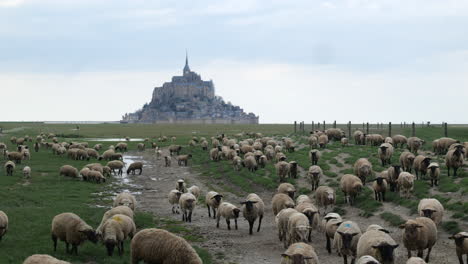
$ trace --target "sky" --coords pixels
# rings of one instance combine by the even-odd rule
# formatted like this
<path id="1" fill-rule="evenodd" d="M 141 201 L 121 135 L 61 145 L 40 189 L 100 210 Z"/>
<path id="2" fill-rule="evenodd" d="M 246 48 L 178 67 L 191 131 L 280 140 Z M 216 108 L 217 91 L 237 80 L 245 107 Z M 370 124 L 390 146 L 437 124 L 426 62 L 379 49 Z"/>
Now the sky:
<path id="1" fill-rule="evenodd" d="M 362 122 L 430 122 L 468 123 L 467 107 L 468 91 L 468 0 L 208 0 L 186 1 L 102 0 L 0 0 L 0 107 L 0 121 L 117 121 L 125 113 L 135 111 L 151 100 L 153 88 L 161 85 L 175 75 L 181 75 L 187 49 L 191 69 L 207 80 L 213 80 L 217 95 L 260 116 L 260 123 L 290 123 L 295 121 Z"/>

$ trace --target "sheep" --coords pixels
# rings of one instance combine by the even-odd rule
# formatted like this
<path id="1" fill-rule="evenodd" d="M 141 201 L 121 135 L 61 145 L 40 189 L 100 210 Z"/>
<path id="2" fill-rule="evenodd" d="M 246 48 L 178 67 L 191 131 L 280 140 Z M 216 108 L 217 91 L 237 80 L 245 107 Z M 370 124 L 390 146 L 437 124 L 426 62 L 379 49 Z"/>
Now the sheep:
<path id="1" fill-rule="evenodd" d="M 206 194 L 205 201 L 206 205 L 207 205 L 209 217 L 211 217 L 210 207 L 212 208 L 213 214 L 213 218 L 216 218 L 216 209 L 218 208 L 222 201 L 223 195 L 213 191 L 211 191 Z"/>
<path id="2" fill-rule="evenodd" d="M 170 145 L 169 148 L 170 155 L 171 157 L 174 153 L 178 155 L 179 155 L 180 152 L 182 148 L 180 145 Z"/>
<path id="3" fill-rule="evenodd" d="M 267 160 L 271 160 L 275 159 L 276 154 L 275 150 L 271 149 L 265 149 L 265 155 L 267 158 Z"/>
<path id="4" fill-rule="evenodd" d="M 440 175 L 440 168 L 439 164 L 435 162 L 431 162 L 429 165 L 427 170 L 430 176 L 431 182 L 431 187 L 438 186 Z"/>
<path id="5" fill-rule="evenodd" d="M 311 135 L 308 139 L 308 141 L 310 148 L 316 148 L 318 145 L 318 137 L 314 136 L 316 135 Z"/>
<path id="6" fill-rule="evenodd" d="M 367 255 L 361 257 L 357 260 L 356 264 L 379 264 L 381 263 L 374 258 L 374 257 Z"/>
<path id="7" fill-rule="evenodd" d="M 327 186 L 321 186 L 316 189 L 315 194 L 315 199 L 318 207 L 324 207 L 324 214 L 326 214 L 327 208 L 329 206 L 334 206 L 336 201 L 336 195 L 334 189 Z"/>
<path id="8" fill-rule="evenodd" d="M 296 189 L 292 184 L 288 183 L 282 183 L 278 186 L 277 191 L 277 193 L 282 193 L 287 195 L 293 199 L 294 199 L 294 194 L 295 196 Z"/>
<path id="9" fill-rule="evenodd" d="M 460 142 L 456 140 L 455 139 L 446 137 L 443 137 L 438 140 L 438 154 L 442 154 L 448 151 L 449 147 L 453 144 L 458 143 Z"/>
<path id="10" fill-rule="evenodd" d="M 78 255 L 78 246 L 84 242 L 84 241 L 89 240 L 94 243 L 98 242 L 97 241 L 97 237 L 95 232 L 91 226 L 90 226 L 77 215 L 72 213 L 62 213 L 54 217 L 52 221 L 51 235 L 54 247 L 55 252 L 57 248 L 57 240 L 65 241 L 66 247 L 66 252 L 73 254 Z M 70 252 L 69 250 L 69 244 L 73 245 Z"/>
<path id="11" fill-rule="evenodd" d="M 59 171 L 59 176 L 65 176 L 75 178 L 79 178 L 79 174 L 78 170 L 74 167 L 69 165 L 65 165 L 61 167 Z"/>
<path id="12" fill-rule="evenodd" d="M 311 185 L 311 190 L 313 191 L 317 189 L 320 183 L 320 179 L 323 175 L 323 171 L 322 170 L 319 166 L 315 165 L 314 165 L 310 167 L 308 171 L 307 178 L 309 182 Z"/>
<path id="13" fill-rule="evenodd" d="M 411 259 L 410 257 L 406 263 L 407 264 L 426 264 L 426 263 L 422 258 L 416 257 L 411 257 Z"/>
<path id="14" fill-rule="evenodd" d="M 357 130 L 353 133 L 353 137 L 354 139 L 355 145 L 365 145 L 365 141 L 362 139 L 365 139 L 364 133 L 362 131 L 358 130 Z"/>
<path id="15" fill-rule="evenodd" d="M 299 195 L 296 200 L 296 205 L 298 205 L 302 203 L 313 203 L 312 199 L 309 196 L 305 195 Z"/>
<path id="16" fill-rule="evenodd" d="M 458 145 L 453 149 L 448 151 L 445 158 L 445 163 L 447 167 L 448 175 L 449 177 L 450 175 L 450 169 L 453 169 L 453 176 L 457 177 L 457 172 L 458 168 L 462 167 L 464 162 L 465 154 L 463 150 L 463 145 Z"/>
<path id="17" fill-rule="evenodd" d="M 84 150 L 87 152 L 88 157 L 96 158 L 97 159 L 99 158 L 99 154 L 96 150 L 91 148 L 88 148 Z"/>
<path id="18" fill-rule="evenodd" d="M 112 149 L 111 149 L 104 151 L 102 155 L 97 159 L 99 160 L 110 160 L 110 159 L 115 153 L 116 152 Z"/>
<path id="19" fill-rule="evenodd" d="M 107 166 L 111 169 L 115 176 L 116 175 L 123 175 L 124 162 L 117 160 L 113 160 L 115 161 L 110 161 L 105 165 Z M 118 170 L 117 173 L 115 172 L 116 168 Z"/>
<path id="20" fill-rule="evenodd" d="M 321 137 L 320 135 L 318 139 L 318 143 L 320 147 L 321 148 L 325 148 L 325 147 L 328 143 L 329 140 L 327 135 L 321 135 Z"/>
<path id="21" fill-rule="evenodd" d="M 337 229 L 334 236 L 334 244 L 339 254 L 343 256 L 344 264 L 348 264 L 347 260 L 348 256 L 353 257 L 352 263 L 354 263 L 356 258 L 356 250 L 358 241 L 362 233 L 357 223 L 350 221 L 346 221 L 341 223 Z"/>
<path id="22" fill-rule="evenodd" d="M 457 257 L 458 257 L 459 261 L 460 264 L 464 264 L 462 256 L 465 255 L 467 255 L 468 257 L 468 232 L 460 232 L 458 233 L 453 235 L 448 238 L 455 241 Z"/>
<path id="23" fill-rule="evenodd" d="M 53 257 L 49 255 L 41 254 L 35 254 L 30 256 L 24 260 L 23 264 L 72 264 L 69 262 L 60 260 Z"/>
<path id="24" fill-rule="evenodd" d="M 406 145 L 408 140 L 406 136 L 400 135 L 395 135 L 392 137 L 393 143 L 393 145 L 397 148 L 399 143 L 401 147 L 403 147 L 405 143 Z"/>
<path id="25" fill-rule="evenodd" d="M 104 176 L 103 176 L 101 172 L 93 170 L 92 170 L 87 173 L 87 180 L 90 181 L 95 181 L 97 183 L 105 182 L 106 180 Z"/>
<path id="26" fill-rule="evenodd" d="M 81 169 L 79 173 L 79 176 L 85 181 L 89 180 L 88 179 L 88 175 L 91 170 L 87 167 L 85 167 Z"/>
<path id="27" fill-rule="evenodd" d="M 98 163 L 93 163 L 85 165 L 85 167 L 91 170 L 95 170 L 100 172 L 103 173 L 103 168 L 104 168 L 102 164 Z"/>
<path id="28" fill-rule="evenodd" d="M 387 181 L 390 186 L 390 191 L 395 192 L 397 189 L 397 181 L 399 176 L 401 172 L 401 167 L 398 165 L 391 165 L 387 170 Z"/>
<path id="29" fill-rule="evenodd" d="M 279 153 L 282 152 L 283 148 L 282 146 L 277 145 L 277 147 L 276 145 L 274 149 L 275 153 Z"/>
<path id="30" fill-rule="evenodd" d="M 311 161 L 312 165 L 317 165 L 319 160 L 321 156 L 321 152 L 320 151 L 316 149 L 312 149 L 309 153 L 309 158 Z"/>
<path id="31" fill-rule="evenodd" d="M 98 237 L 100 237 L 102 233 L 102 228 L 103 226 L 109 218 L 113 217 L 112 216 L 120 214 L 121 215 L 125 215 L 132 219 L 134 218 L 134 212 L 127 206 L 126 206 L 122 205 L 124 206 L 119 206 L 112 208 L 105 212 L 103 216 L 100 224 L 96 229 L 96 233 Z"/>
<path id="32" fill-rule="evenodd" d="M 387 233 L 376 230 L 369 230 L 362 234 L 358 242 L 357 247 L 357 259 L 367 255 L 374 258 L 383 264 L 393 264 L 395 260 L 394 250 L 399 246 Z"/>
<path id="33" fill-rule="evenodd" d="M 391 137 L 386 137 L 384 141 L 384 143 L 388 143 L 392 145 L 393 146 L 394 145 L 393 138 Z"/>
<path id="34" fill-rule="evenodd" d="M 189 222 L 191 222 L 192 218 L 192 213 L 195 207 L 196 203 L 196 198 L 193 194 L 189 193 L 184 193 L 180 196 L 179 201 L 179 206 L 182 212 L 182 221 Z"/>
<path id="35" fill-rule="evenodd" d="M 419 155 L 414 159 L 413 166 L 416 174 L 416 178 L 419 179 L 419 172 L 421 175 L 421 179 L 424 179 L 425 174 L 426 176 L 428 166 L 430 165 L 431 159 L 431 158 L 423 156 L 424 155 Z"/>
<path id="36" fill-rule="evenodd" d="M 256 194 L 254 193 L 250 193 L 246 198 L 246 200 L 240 203 L 242 205 L 242 212 L 244 217 L 249 223 L 249 234 L 252 235 L 252 232 L 254 224 L 257 218 L 259 219 L 259 225 L 258 223 L 257 233 L 258 231 L 259 233 L 264 213 L 264 203 L 262 199 Z"/>
<path id="37" fill-rule="evenodd" d="M 384 143 L 382 144 L 381 144 L 378 150 L 378 154 L 383 166 L 384 166 L 387 164 L 391 164 L 391 158 L 393 154 L 394 149 L 392 145 L 389 143 Z"/>
<path id="38" fill-rule="evenodd" d="M 331 128 L 326 130 L 325 129 L 325 134 L 327 135 L 329 139 L 334 140 L 339 140 L 345 136 L 345 134 L 343 130 L 338 128 Z"/>
<path id="39" fill-rule="evenodd" d="M 134 162 L 130 164 L 127 170 L 127 174 L 128 176 L 131 172 L 134 176 L 137 170 L 139 170 L 139 175 L 141 175 L 143 170 L 143 162 Z"/>
<path id="40" fill-rule="evenodd" d="M 187 192 L 187 189 L 185 181 L 183 179 L 179 179 L 176 183 L 176 189 L 181 192 L 183 193 Z"/>
<path id="41" fill-rule="evenodd" d="M 102 149 L 103 145 L 101 144 L 95 144 L 93 147 L 94 150 L 99 151 Z"/>
<path id="42" fill-rule="evenodd" d="M 415 154 L 417 154 L 419 149 L 424 143 L 425 142 L 421 139 L 417 137 L 411 137 L 407 139 L 407 144 L 410 151 L 411 152 Z"/>
<path id="43" fill-rule="evenodd" d="M 286 242 L 286 235 L 288 231 L 288 224 L 289 218 L 292 214 L 297 213 L 298 213 L 298 211 L 292 208 L 285 208 L 280 211 L 275 217 L 275 222 L 278 230 L 278 234 L 279 240 L 284 242 L 285 244 Z"/>
<path id="44" fill-rule="evenodd" d="M 311 242 L 311 232 L 313 227 L 317 228 L 319 224 L 319 221 L 318 210 L 312 203 L 306 202 L 302 202 L 295 207 L 296 210 L 306 216 L 309 222 L 309 226 L 310 226 L 308 233 L 308 241 Z"/>
<path id="45" fill-rule="evenodd" d="M 384 143 L 384 139 L 382 135 L 378 134 L 368 134 L 370 135 L 366 135 L 366 143 L 368 143 L 373 146 L 378 146 L 383 143 Z"/>
<path id="46" fill-rule="evenodd" d="M 413 153 L 406 151 L 404 152 L 402 152 L 400 156 L 400 163 L 401 167 L 403 170 L 411 173 L 412 171 L 415 156 Z"/>
<path id="47" fill-rule="evenodd" d="M 191 156 L 193 155 L 190 154 L 186 155 L 178 155 L 177 157 L 178 165 L 181 166 L 187 166 L 188 164 L 188 160 L 193 157 Z"/>
<path id="48" fill-rule="evenodd" d="M 326 244 L 326 248 L 329 254 L 331 253 L 331 239 L 334 239 L 336 232 L 336 231 L 343 221 L 341 218 L 342 217 L 336 218 L 329 218 L 325 217 L 326 222 L 325 223 L 325 228 Z"/>
<path id="49" fill-rule="evenodd" d="M 282 254 L 281 264 L 318 264 L 319 262 L 317 255 L 314 249 L 311 245 L 306 244 L 302 242 L 298 242 L 300 243 L 295 243 L 289 246 L 287 250 Z"/>
<path id="50" fill-rule="evenodd" d="M 15 168 L 16 166 L 14 162 L 12 161 L 7 161 L 4 165 L 4 167 L 6 171 L 6 175 L 8 176 L 12 176 Z"/>
<path id="51" fill-rule="evenodd" d="M 175 214 L 179 214 L 179 201 L 180 197 L 182 194 L 183 193 L 175 189 L 173 190 L 171 190 L 168 195 L 168 200 L 169 202 L 172 206 L 172 213 Z"/>
<path id="52" fill-rule="evenodd" d="M 380 231 L 388 234 L 391 232 L 381 226 L 376 224 L 371 224 L 371 226 L 370 224 L 366 230 L 366 232 L 372 230 Z"/>
<path id="53" fill-rule="evenodd" d="M 119 194 L 118 194 L 113 203 L 113 207 L 121 206 L 123 205 L 129 207 L 133 212 L 135 209 L 136 204 L 136 200 L 135 198 L 131 193 L 127 192 L 123 192 Z"/>
<path id="54" fill-rule="evenodd" d="M 165 163 L 165 167 L 170 167 L 171 165 L 171 158 L 168 156 L 164 156 Z"/>
<path id="55" fill-rule="evenodd" d="M 371 176 L 372 176 L 372 165 L 367 158 L 359 158 L 354 164 L 354 171 L 355 175 L 361 179 L 362 183 L 365 184 L 367 178 Z"/>
<path id="56" fill-rule="evenodd" d="M 415 176 L 407 172 L 401 172 L 398 178 L 397 183 L 398 187 L 400 191 L 400 195 L 405 197 L 408 198 L 409 198 L 414 187 L 414 182 Z"/>
<path id="57" fill-rule="evenodd" d="M 76 160 L 88 160 L 90 159 L 88 154 L 86 150 L 82 149 L 77 149 L 76 158 Z"/>
<path id="58" fill-rule="evenodd" d="M 237 156 L 233 158 L 232 163 L 233 166 L 236 171 L 240 171 L 242 167 L 242 159 L 238 156 Z"/>
<path id="59" fill-rule="evenodd" d="M 17 164 L 21 164 L 21 162 L 24 158 L 24 157 L 23 153 L 17 152 L 7 152 L 7 156 L 8 160 L 15 162 Z"/>
<path id="60" fill-rule="evenodd" d="M 265 168 L 267 163 L 268 159 L 265 155 L 260 155 L 257 162 L 258 164 L 261 168 Z"/>
<path id="61" fill-rule="evenodd" d="M 193 194 L 196 198 L 197 200 L 199 196 L 200 196 L 201 192 L 200 188 L 197 186 L 194 185 L 190 187 L 187 190 L 187 192 Z"/>
<path id="62" fill-rule="evenodd" d="M 286 236 L 286 238 L 283 242 L 286 249 L 289 246 L 294 243 L 301 242 L 307 242 L 308 233 L 311 228 L 309 225 L 309 220 L 304 214 L 297 212 L 290 214 L 288 221 L 288 226 Z"/>
<path id="63" fill-rule="evenodd" d="M 0 241 L 1 241 L 3 236 L 5 235 L 8 230 L 8 228 L 9 222 L 8 217 L 5 212 L 4 212 L 0 210 Z"/>
<path id="64" fill-rule="evenodd" d="M 239 218 L 240 209 L 238 208 L 234 205 L 230 203 L 226 202 L 222 202 L 219 206 L 218 211 L 218 213 L 216 217 L 217 220 L 216 227 L 219 228 L 219 224 L 220 220 L 221 217 L 225 218 L 227 226 L 228 226 L 228 230 L 231 230 L 230 225 L 230 220 L 234 218 L 235 226 L 236 231 L 238 229 L 237 220 L 238 216 Z"/>
<path id="65" fill-rule="evenodd" d="M 349 174 L 344 174 L 346 175 L 343 175 L 340 181 L 340 187 L 342 191 L 344 194 L 345 204 L 346 202 L 352 205 L 353 205 L 355 201 L 356 197 L 362 190 L 363 186 L 363 182 L 357 177 L 353 175 Z"/>
<path id="66" fill-rule="evenodd" d="M 281 193 L 278 193 L 274 195 L 272 199 L 272 208 L 274 215 L 277 215 L 282 209 L 289 208 L 294 208 L 295 206 L 295 204 L 292 198 L 285 194 Z"/>
<path id="67" fill-rule="evenodd" d="M 343 147 L 348 145 L 349 143 L 349 142 L 348 138 L 344 137 L 342 138 L 341 139 L 341 143 Z"/>
<path id="68" fill-rule="evenodd" d="M 436 199 L 431 198 L 421 199 L 418 205 L 418 212 L 420 216 L 423 216 L 432 219 L 436 225 L 439 225 L 442 221 L 442 220 L 444 213 L 444 208 L 442 204 Z"/>
<path id="69" fill-rule="evenodd" d="M 428 249 L 425 261 L 429 262 L 430 253 L 437 240 L 437 228 L 435 224 L 431 219 L 424 217 L 417 217 L 419 218 L 407 220 L 405 224 L 400 225 L 400 229 L 404 229 L 403 236 L 403 243 L 407 250 L 408 254 L 408 258 L 411 258 L 411 250 L 418 250 L 418 257 L 423 258 L 423 250 Z"/>
<path id="70" fill-rule="evenodd" d="M 293 141 L 291 139 L 287 139 L 284 141 L 284 145 L 287 151 L 290 152 L 294 152 L 295 148 Z"/>
<path id="71" fill-rule="evenodd" d="M 22 151 L 23 155 L 23 159 L 28 160 L 32 159 L 31 158 L 30 152 L 28 148 L 26 147 L 27 148 Z"/>
<path id="72" fill-rule="evenodd" d="M 253 172 L 257 170 L 258 168 L 257 161 L 256 161 L 254 156 L 246 156 L 244 160 L 244 166 L 251 172 Z"/>
<path id="73" fill-rule="evenodd" d="M 123 242 L 127 237 L 133 238 L 133 236 L 136 232 L 136 228 L 133 219 L 125 215 L 121 214 L 117 214 L 108 219 L 105 223 L 102 228 L 102 240 L 106 247 L 107 248 L 108 256 L 113 256 L 114 247 L 117 245 L 119 256 L 123 254 L 124 250 L 124 246 Z"/>
<path id="74" fill-rule="evenodd" d="M 375 196 L 375 200 L 378 201 L 385 202 L 385 195 L 387 188 L 387 182 L 385 178 L 381 177 L 378 177 L 371 181 L 373 182 L 372 187 L 374 191 Z"/>

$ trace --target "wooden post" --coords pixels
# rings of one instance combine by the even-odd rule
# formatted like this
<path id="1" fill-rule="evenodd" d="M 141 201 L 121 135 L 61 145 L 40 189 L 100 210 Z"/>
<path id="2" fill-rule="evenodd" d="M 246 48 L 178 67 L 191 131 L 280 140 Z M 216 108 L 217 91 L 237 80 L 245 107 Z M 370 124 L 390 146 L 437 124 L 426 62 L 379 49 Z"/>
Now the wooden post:
<path id="1" fill-rule="evenodd" d="M 392 135 L 392 124 L 393 123 L 389 122 L 389 126 L 388 130 L 389 128 L 388 136 L 391 137 Z"/>
<path id="2" fill-rule="evenodd" d="M 298 132 L 297 131 L 297 121 L 294 121 L 294 133 Z"/>
<path id="3" fill-rule="evenodd" d="M 404 128 L 406 128 L 406 122 L 404 122 Z"/>
<path id="4" fill-rule="evenodd" d="M 367 122 L 366 125 L 366 134 L 369 134 L 369 122 Z"/>
<path id="5" fill-rule="evenodd" d="M 325 132 L 326 128 L 326 124 L 324 119 L 323 124 L 323 129 Z"/>
<path id="6" fill-rule="evenodd" d="M 320 130 L 320 122 L 317 122 L 317 130 Z"/>
<path id="7" fill-rule="evenodd" d="M 365 130 L 365 123 L 363 122 L 362 126 L 362 130 Z"/>
<path id="8" fill-rule="evenodd" d="M 312 123 L 312 133 L 315 129 L 315 125 L 313 120 Z"/>
<path id="9" fill-rule="evenodd" d="M 415 124 L 413 121 L 412 126 L 412 137 L 415 137 Z"/>
<path id="10" fill-rule="evenodd" d="M 447 137 L 448 137 L 448 126 L 447 122 L 444 122 L 444 136 Z"/>
<path id="11" fill-rule="evenodd" d="M 351 121 L 349 121 L 348 126 L 348 140 L 352 139 L 351 138 Z"/>
<path id="12" fill-rule="evenodd" d="M 333 128 L 336 128 L 336 119 L 333 124 Z"/>

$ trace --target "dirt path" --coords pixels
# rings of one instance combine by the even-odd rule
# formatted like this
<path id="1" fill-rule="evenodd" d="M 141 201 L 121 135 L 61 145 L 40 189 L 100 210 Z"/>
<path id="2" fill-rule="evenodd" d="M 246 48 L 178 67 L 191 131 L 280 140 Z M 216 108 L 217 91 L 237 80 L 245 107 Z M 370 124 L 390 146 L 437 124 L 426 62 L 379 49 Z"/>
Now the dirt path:
<path id="1" fill-rule="evenodd" d="M 238 222 L 239 230 L 227 230 L 225 221 L 221 220 L 219 229 L 216 229 L 216 220 L 208 218 L 206 207 L 202 204 L 198 204 L 193 214 L 191 223 L 186 225 L 194 227 L 197 233 L 205 238 L 204 242 L 194 243 L 210 251 L 213 257 L 214 263 L 250 263 L 257 264 L 280 263 L 281 255 L 284 250 L 278 238 L 270 202 L 274 192 L 256 192 L 265 202 L 266 210 L 261 231 L 250 236 L 248 234 L 248 224 L 241 215 Z M 175 187 L 175 182 L 182 177 L 191 185 L 198 185 L 202 190 L 202 197 L 206 192 L 214 189 L 223 193 L 225 200 L 238 205 L 243 198 L 224 191 L 211 180 L 207 180 L 195 173 L 188 167 L 178 167 L 176 160 L 172 161 L 172 167 L 166 168 L 163 160 L 156 160 L 152 152 L 128 153 L 125 158 L 128 163 L 134 160 L 143 160 L 145 164 L 145 170 L 141 176 L 130 176 L 128 182 L 138 190 L 136 194 L 139 202 L 138 209 L 150 212 L 160 217 L 177 220 L 181 220 L 181 215 L 173 215 L 167 199 L 167 193 Z M 456 263 L 455 249 L 451 241 L 447 239 L 448 234 L 440 232 L 440 238 L 433 250 L 431 263 Z M 331 264 L 342 263 L 342 259 L 335 254 L 330 255 L 326 252 L 324 234 L 314 231 L 312 244 L 316 250 L 321 264 Z M 345 205 L 347 213 L 344 219 L 351 219 L 359 224 L 364 232 L 368 225 L 377 223 L 387 227 L 380 217 L 376 216 L 365 218 L 359 217 L 359 211 Z M 406 253 L 401 240 L 401 230 L 390 227 L 392 235 L 400 245 L 397 251 L 398 259 L 397 263 L 406 263 Z M 403 218 L 408 218 L 405 208 L 385 204 L 384 208 L 394 213 L 401 214 Z M 306 171 L 300 170 L 299 186 L 308 186 L 304 179 Z"/>

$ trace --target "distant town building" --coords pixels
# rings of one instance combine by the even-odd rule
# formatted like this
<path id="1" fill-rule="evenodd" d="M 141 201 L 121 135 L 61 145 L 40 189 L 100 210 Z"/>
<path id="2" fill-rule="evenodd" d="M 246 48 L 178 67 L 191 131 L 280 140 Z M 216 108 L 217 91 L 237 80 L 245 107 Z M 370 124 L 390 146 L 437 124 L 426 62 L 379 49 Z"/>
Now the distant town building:
<path id="1" fill-rule="evenodd" d="M 151 102 L 144 105 L 143 108 L 133 113 L 126 113 L 122 118 L 121 123 L 172 123 L 215 124 L 258 124 L 260 118 L 252 113 L 245 113 L 241 107 L 232 105 L 230 102 L 226 103 L 220 96 L 216 96 L 213 81 L 203 81 L 200 75 L 190 70 L 188 63 L 188 57 L 187 55 L 182 76 L 173 76 L 171 82 L 166 82 L 160 87 L 154 88 Z"/>

